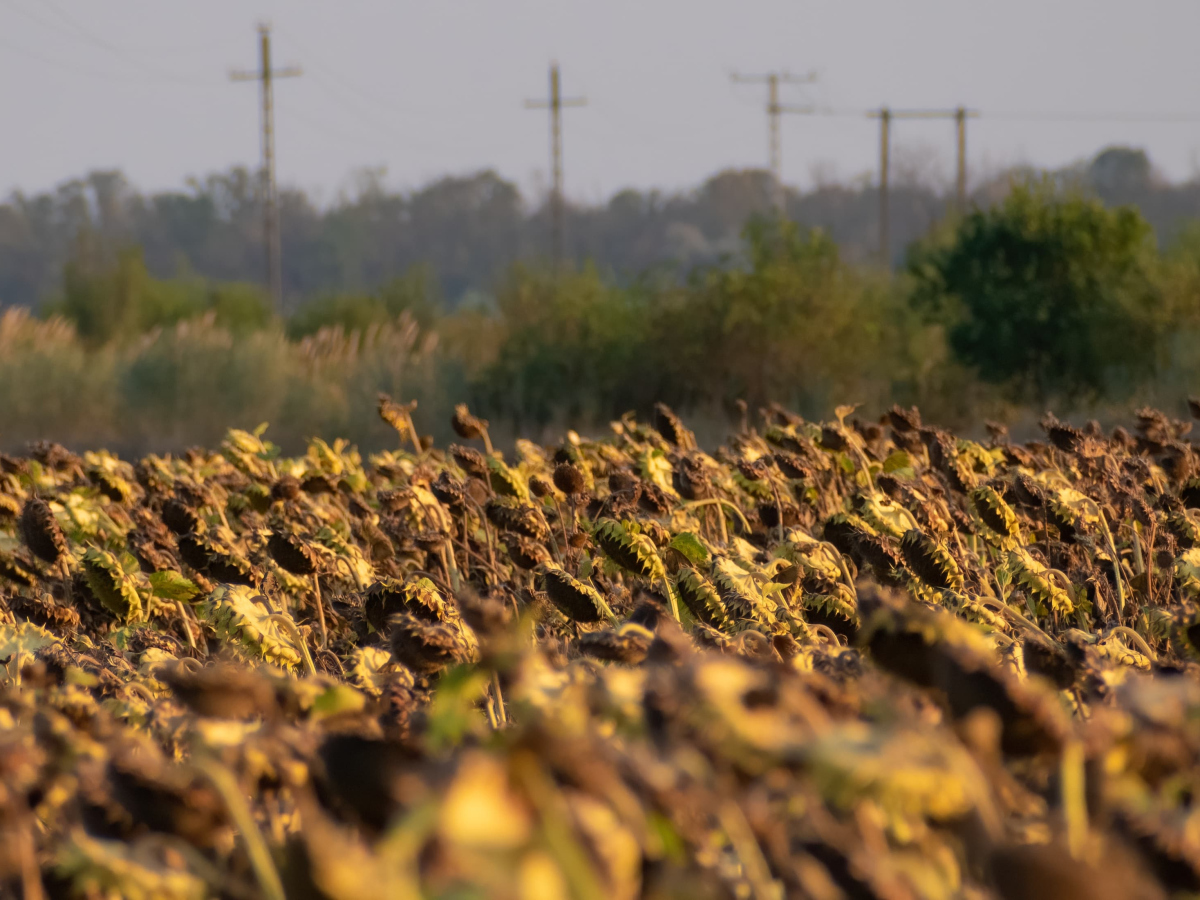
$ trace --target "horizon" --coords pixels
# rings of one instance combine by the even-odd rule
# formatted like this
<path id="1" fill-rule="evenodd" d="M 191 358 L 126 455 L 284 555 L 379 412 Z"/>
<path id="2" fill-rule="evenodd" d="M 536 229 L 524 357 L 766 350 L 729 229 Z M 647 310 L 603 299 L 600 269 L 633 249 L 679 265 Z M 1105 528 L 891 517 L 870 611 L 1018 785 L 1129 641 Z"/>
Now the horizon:
<path id="1" fill-rule="evenodd" d="M 472 170 L 441 172 L 415 184 L 389 184 L 384 174 L 365 166 L 346 172 L 336 193 L 330 197 L 316 197 L 309 189 L 280 178 L 281 191 L 302 193 L 318 210 L 326 211 L 343 204 L 353 204 L 369 187 L 372 181 L 388 196 L 403 196 L 421 192 L 441 182 L 468 178 L 489 172 L 514 186 L 531 213 L 547 201 L 547 188 L 521 183 L 492 166 L 484 165 Z M 1144 147 L 1133 144 L 1108 144 L 1056 168 L 1021 162 L 995 168 L 971 179 L 970 192 L 977 192 L 1024 171 L 1051 176 L 1082 172 L 1101 154 L 1113 150 L 1145 153 L 1150 165 L 1151 185 L 1170 190 L 1200 183 L 1200 168 L 1180 178 L 1171 178 Z M 208 177 L 225 175 L 241 169 L 255 174 L 259 165 L 235 163 L 229 167 L 185 175 L 174 185 L 148 188 L 132 179 L 124 169 L 93 168 L 59 179 L 47 187 L 32 191 L 14 188 L 0 200 L 4 204 L 19 196 L 25 198 L 52 194 L 68 186 L 86 180 L 91 174 L 114 172 L 122 176 L 133 193 L 142 196 L 185 194 Z M 937 167 L 938 160 L 893 147 L 890 180 L 894 187 L 914 188 L 940 195 L 953 193 L 953 179 Z M 688 198 L 716 178 L 729 173 L 771 174 L 766 166 L 745 165 L 716 169 L 690 183 L 667 187 L 652 185 L 619 185 L 599 198 L 578 198 L 565 194 L 569 207 L 599 209 L 624 192 L 635 191 L 644 195 L 655 194 L 664 199 Z M 821 178 L 805 186 L 784 179 L 783 188 L 801 197 L 830 189 L 858 191 L 878 190 L 877 171 L 848 177 Z"/>

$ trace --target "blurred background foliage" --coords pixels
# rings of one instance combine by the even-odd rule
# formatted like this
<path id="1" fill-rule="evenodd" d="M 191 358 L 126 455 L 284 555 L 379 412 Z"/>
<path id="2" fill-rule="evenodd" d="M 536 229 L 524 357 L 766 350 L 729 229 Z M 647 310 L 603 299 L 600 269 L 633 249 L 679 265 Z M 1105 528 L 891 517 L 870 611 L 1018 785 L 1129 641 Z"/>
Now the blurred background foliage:
<path id="1" fill-rule="evenodd" d="M 829 230 L 738 209 L 750 222 L 722 252 L 682 268 L 648 263 L 630 275 L 596 261 L 557 270 L 531 259 L 497 268 L 487 288 L 449 288 L 438 260 L 445 244 L 401 269 L 346 278 L 347 289 L 317 288 L 280 318 L 269 310 L 263 291 L 231 269 L 227 278 L 201 273 L 181 262 L 175 275 L 155 274 L 146 242 L 118 244 L 80 228 L 54 288 L 34 307 L 12 306 L 0 314 L 0 445 L 11 449 L 44 437 L 79 447 L 104 445 L 129 453 L 214 443 L 227 428 L 270 422 L 272 439 L 292 449 L 311 436 L 345 436 L 367 450 L 392 441 L 374 414 L 376 392 L 419 401 L 416 424 L 444 441 L 452 404 L 464 401 L 492 421 L 495 435 L 539 437 L 569 427 L 594 428 L 630 409 L 643 413 L 658 399 L 687 412 L 709 442 L 721 438 L 743 399 L 751 412 L 773 400 L 812 416 L 828 416 L 835 403 L 863 403 L 862 416 L 876 416 L 893 403 L 919 404 L 929 420 L 953 427 L 977 427 L 983 417 L 1028 424 L 1050 407 L 1060 414 L 1113 419 L 1139 403 L 1155 403 L 1182 414 L 1186 397 L 1200 390 L 1200 225 L 1177 222 L 1165 241 L 1137 207 L 1109 203 L 1087 186 L 1063 177 L 1029 176 L 963 217 L 937 218 L 905 250 L 895 270 L 854 258 Z M 499 187 L 462 186 L 478 209 L 513 201 Z M 485 215 L 464 225 L 459 251 L 493 225 Z M 212 209 L 239 203 L 237 190 L 209 186 Z M 356 245 L 380 236 L 347 220 L 345 240 Z M 307 265 L 298 249 L 288 247 L 295 266 Z M 157 217 L 175 215 L 160 197 Z M 1109 172 L 1117 191 L 1130 186 Z"/>

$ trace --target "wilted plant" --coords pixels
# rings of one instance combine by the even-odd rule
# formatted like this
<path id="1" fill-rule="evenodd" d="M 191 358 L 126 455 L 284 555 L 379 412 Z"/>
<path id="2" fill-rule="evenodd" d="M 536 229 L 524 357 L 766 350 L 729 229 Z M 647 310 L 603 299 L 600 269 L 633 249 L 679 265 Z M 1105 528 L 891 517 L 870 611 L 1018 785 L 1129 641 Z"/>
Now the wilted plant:
<path id="1" fill-rule="evenodd" d="M 1051 846 L 1075 885 L 1118 884 L 1121 897 L 1196 892 L 1200 869 L 1186 839 L 1188 789 L 1200 765 L 1193 725 L 1200 712 L 1200 563 L 1190 445 L 1171 417 L 1140 410 L 1135 440 L 1047 421 L 1049 445 L 981 444 L 923 425 L 917 410 L 892 410 L 892 435 L 839 409 L 835 423 L 812 423 L 773 405 L 761 434 L 748 424 L 711 456 L 666 406 L 646 426 L 626 415 L 606 442 L 571 435 L 551 448 L 518 441 L 515 454 L 423 445 L 362 458 L 344 442 L 312 441 L 304 456 L 286 457 L 259 431 L 230 431 L 218 450 L 125 463 L 108 453 L 83 457 L 46 443 L 27 461 L 0 456 L 0 496 L 15 500 L 0 518 L 0 660 L 6 661 L 0 719 L 0 891 L 157 897 L 434 896 L 467 889 L 507 896 L 755 896 L 1012 896 L 1012 884 L 1061 886 L 1029 848 Z M 412 410 L 387 401 L 378 410 L 408 440 Z M 464 409 L 455 424 L 464 440 L 484 440 L 487 425 Z"/>

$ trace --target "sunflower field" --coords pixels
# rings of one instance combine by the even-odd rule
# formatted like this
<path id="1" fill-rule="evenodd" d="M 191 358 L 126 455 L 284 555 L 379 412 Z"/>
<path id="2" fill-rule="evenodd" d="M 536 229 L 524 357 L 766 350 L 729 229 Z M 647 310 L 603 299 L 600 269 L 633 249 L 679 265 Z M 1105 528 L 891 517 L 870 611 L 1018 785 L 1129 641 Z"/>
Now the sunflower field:
<path id="1" fill-rule="evenodd" d="M 378 415 L 396 433 L 393 448 L 364 457 L 345 441 L 312 440 L 302 456 L 286 457 L 263 430 L 230 430 L 217 447 L 131 460 L 42 441 L 0 462 L 0 895 L 13 897 L 280 900 L 388 898 L 1164 898 L 1200 894 L 1200 465 L 1187 422 L 1148 408 L 1110 432 L 1044 418 L 1041 439 L 1020 444 L 994 423 L 985 442 L 961 438 L 898 406 L 875 422 L 841 406 L 829 422 L 807 421 L 776 404 L 750 411 L 719 449 L 705 450 L 678 415 L 660 403 L 645 422 L 625 415 L 597 440 L 569 431 L 548 446 L 521 439 L 506 453 L 492 446 L 487 423 L 460 404 L 450 423 L 459 441 L 440 448 L 414 428 L 414 405 L 379 396 Z"/>

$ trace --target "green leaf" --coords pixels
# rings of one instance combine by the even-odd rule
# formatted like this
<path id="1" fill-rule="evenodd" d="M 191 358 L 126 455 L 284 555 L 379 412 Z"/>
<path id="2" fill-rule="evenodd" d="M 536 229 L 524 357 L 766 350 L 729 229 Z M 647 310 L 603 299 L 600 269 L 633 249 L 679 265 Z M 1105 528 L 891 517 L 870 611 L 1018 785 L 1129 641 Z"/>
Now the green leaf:
<path id="1" fill-rule="evenodd" d="M 210 624 L 221 639 L 241 644 L 273 664 L 289 667 L 300 666 L 301 656 L 292 645 L 291 638 L 281 627 L 277 619 L 272 618 L 272 611 L 265 606 L 266 601 L 251 588 L 240 585 L 219 585 L 198 608 L 198 614 Z"/>
<path id="2" fill-rule="evenodd" d="M 529 501 L 529 494 L 527 485 L 517 474 L 500 459 L 494 456 L 487 456 L 486 461 L 493 490 L 498 494 L 514 498 L 521 501 Z"/>
<path id="3" fill-rule="evenodd" d="M 681 532 L 670 541 L 669 547 L 680 553 L 694 565 L 699 566 L 705 564 L 710 556 L 708 550 L 696 535 L 690 532 Z"/>
<path id="4" fill-rule="evenodd" d="M 143 606 L 133 581 L 126 573 L 119 560 L 112 554 L 94 547 L 87 550 L 83 558 L 84 573 L 89 587 L 104 606 L 125 623 L 143 619 Z"/>
<path id="5" fill-rule="evenodd" d="M 909 454 L 905 451 L 901 450 L 897 450 L 891 454 L 884 460 L 882 468 L 883 472 L 887 474 L 898 474 L 902 477 L 911 477 L 915 472 L 913 462 Z"/>
<path id="6" fill-rule="evenodd" d="M 673 467 L 670 461 L 661 450 L 655 449 L 645 454 L 639 461 L 639 473 L 642 478 L 652 482 L 669 495 L 674 497 L 678 496 L 672 482 Z"/>
<path id="7" fill-rule="evenodd" d="M 391 679 L 402 679 L 410 686 L 413 680 L 412 675 L 408 670 L 397 665 L 388 651 L 379 647 L 368 646 L 358 648 L 351 656 L 348 668 L 348 675 L 357 687 L 375 697 L 379 697 Z"/>
<path id="8" fill-rule="evenodd" d="M 347 713 L 356 713 L 362 711 L 366 703 L 366 699 L 363 694 L 353 688 L 343 684 L 333 684 L 315 698 L 312 705 L 312 715 L 316 718 L 322 718 Z"/>
<path id="9" fill-rule="evenodd" d="M 175 601 L 189 601 L 200 593 L 199 587 L 194 582 L 172 569 L 151 573 L 148 578 L 152 588 L 153 595 L 163 599 Z"/>
<path id="10" fill-rule="evenodd" d="M 450 669 L 441 676 L 428 710 L 428 726 L 427 735 L 430 746 L 436 750 L 458 747 L 469 734 L 479 737 L 487 733 L 487 725 L 480 708 L 490 682 L 487 672 L 470 665 L 461 665 Z"/>
<path id="11" fill-rule="evenodd" d="M 48 631 L 36 625 L 26 622 L 13 626 L 0 626 L 0 659 L 7 659 L 15 656 L 30 655 L 38 650 L 58 642 L 56 638 Z"/>

